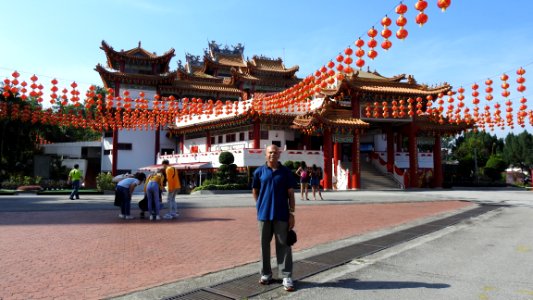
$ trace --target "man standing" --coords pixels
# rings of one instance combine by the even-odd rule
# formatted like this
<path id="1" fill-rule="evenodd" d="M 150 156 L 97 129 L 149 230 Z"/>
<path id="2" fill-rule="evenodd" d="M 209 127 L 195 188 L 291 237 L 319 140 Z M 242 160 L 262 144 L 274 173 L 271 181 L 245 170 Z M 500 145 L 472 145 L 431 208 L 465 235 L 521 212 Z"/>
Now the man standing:
<path id="1" fill-rule="evenodd" d="M 181 181 L 179 177 L 178 171 L 173 167 L 169 166 L 169 160 L 163 160 L 162 164 L 164 165 L 167 183 L 167 189 L 168 193 L 167 198 L 167 203 L 169 207 L 169 212 L 163 216 L 164 219 L 173 219 L 178 217 L 179 215 L 177 211 L 177 206 L 175 198 L 177 193 L 179 193 L 181 186 Z"/>
<path id="2" fill-rule="evenodd" d="M 288 231 L 294 227 L 295 223 L 294 210 L 295 212 L 294 186 L 296 182 L 290 169 L 284 166 L 279 162 L 280 152 L 278 146 L 272 144 L 266 148 L 266 164 L 260 167 L 254 172 L 252 184 L 253 192 L 253 196 L 256 202 L 257 216 L 259 225 L 261 249 L 261 275 L 259 283 L 264 284 L 269 284 L 272 279 L 272 271 L 270 263 L 270 243 L 275 234 L 276 254 L 279 276 L 283 278 L 283 286 L 286 291 L 294 291 L 294 287 L 292 279 L 292 270 L 293 266 L 292 255 L 292 249 L 287 243 Z"/>
<path id="3" fill-rule="evenodd" d="M 79 169 L 79 164 L 75 164 L 73 168 L 69 173 L 68 177 L 67 182 L 72 184 L 73 189 L 70 195 L 70 200 L 74 200 L 74 196 L 76 199 L 80 199 L 79 194 L 79 189 L 81 185 L 81 181 L 83 177 L 81 172 Z"/>

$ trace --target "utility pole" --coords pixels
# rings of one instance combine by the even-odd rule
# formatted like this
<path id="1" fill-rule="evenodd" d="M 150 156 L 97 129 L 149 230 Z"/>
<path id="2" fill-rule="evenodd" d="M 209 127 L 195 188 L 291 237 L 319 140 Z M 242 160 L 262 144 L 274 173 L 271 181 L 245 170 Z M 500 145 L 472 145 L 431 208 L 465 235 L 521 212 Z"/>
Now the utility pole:
<path id="1" fill-rule="evenodd" d="M 479 184 L 478 170 L 477 157 L 477 147 L 474 147 L 474 163 L 475 171 L 474 169 L 475 175 L 474 173 L 476 180 L 476 184 Z"/>

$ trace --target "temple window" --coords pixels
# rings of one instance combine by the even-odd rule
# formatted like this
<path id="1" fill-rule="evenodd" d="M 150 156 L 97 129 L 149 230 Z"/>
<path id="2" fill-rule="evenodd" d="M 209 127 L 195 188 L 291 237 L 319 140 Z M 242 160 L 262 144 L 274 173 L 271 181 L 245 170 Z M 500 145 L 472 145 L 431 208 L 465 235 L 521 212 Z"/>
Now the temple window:
<path id="1" fill-rule="evenodd" d="M 130 143 L 118 143 L 117 146 L 117 150 L 132 150 L 132 144 Z"/>
<path id="2" fill-rule="evenodd" d="M 210 138 L 210 143 L 212 144 L 216 144 L 216 140 L 214 136 L 213 136 L 211 137 Z"/>
<path id="3" fill-rule="evenodd" d="M 244 141 L 245 139 L 245 132 L 240 132 L 239 135 L 239 141 Z"/>
<path id="4" fill-rule="evenodd" d="M 234 133 L 232 134 L 227 134 L 226 137 L 226 141 L 227 143 L 231 142 L 235 142 L 236 140 L 236 134 Z"/>
<path id="5" fill-rule="evenodd" d="M 170 148 L 163 148 L 160 150 L 160 154 L 165 155 L 172 154 L 174 151 L 174 149 Z"/>
<path id="6" fill-rule="evenodd" d="M 268 140 L 269 138 L 269 131 L 264 131 L 262 130 L 260 134 L 260 138 L 264 140 Z"/>
<path id="7" fill-rule="evenodd" d="M 219 145 L 221 143 L 223 143 L 223 135 L 219 135 L 221 136 L 218 136 L 218 141 Z"/>

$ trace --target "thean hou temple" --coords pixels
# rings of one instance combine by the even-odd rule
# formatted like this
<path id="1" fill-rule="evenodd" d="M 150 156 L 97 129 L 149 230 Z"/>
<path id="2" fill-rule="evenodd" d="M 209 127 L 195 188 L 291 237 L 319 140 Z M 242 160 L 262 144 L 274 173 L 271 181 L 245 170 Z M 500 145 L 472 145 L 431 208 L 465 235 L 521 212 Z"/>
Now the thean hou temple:
<path id="1" fill-rule="evenodd" d="M 430 86 L 418 83 L 412 75 L 383 76 L 377 72 L 359 70 L 338 79 L 304 104 L 298 103 L 287 105 L 283 109 L 266 110 L 266 104 L 261 102 L 261 98 L 284 90 L 302 81 L 296 76 L 299 66 L 286 67 L 281 59 L 256 55 L 245 59 L 243 44 L 223 47 L 215 42 L 209 42 L 202 57 L 186 53 L 184 62 L 178 61 L 176 70 L 171 70 L 170 61 L 175 56 L 173 48 L 161 55 L 142 49 L 140 41 L 137 48 L 118 51 L 103 41 L 101 47 L 107 57 L 107 64 L 95 66 L 106 88 L 113 88 L 116 95 L 126 90 L 133 94 L 144 93 L 145 98 L 178 99 L 181 104 L 211 105 L 214 114 L 191 113 L 188 117 L 176 119 L 174 123 L 166 128 L 136 131 L 121 129 L 106 132 L 101 169 L 116 174 L 135 171 L 141 167 L 146 170 L 156 168 L 164 158 L 188 174 L 202 175 L 211 172 L 219 166 L 218 157 L 222 150 L 234 153 L 236 165 L 241 168 L 255 167 L 264 163 L 264 151 L 267 145 L 276 144 L 283 149 L 281 160 L 304 161 L 309 165 L 316 165 L 324 169 L 324 189 L 404 188 L 415 187 L 442 187 L 441 136 L 460 132 L 470 127 L 465 123 L 444 122 L 432 113 L 431 99 L 437 99 L 453 88 L 449 85 Z M 235 104 L 233 111 L 216 110 L 223 104 Z"/>

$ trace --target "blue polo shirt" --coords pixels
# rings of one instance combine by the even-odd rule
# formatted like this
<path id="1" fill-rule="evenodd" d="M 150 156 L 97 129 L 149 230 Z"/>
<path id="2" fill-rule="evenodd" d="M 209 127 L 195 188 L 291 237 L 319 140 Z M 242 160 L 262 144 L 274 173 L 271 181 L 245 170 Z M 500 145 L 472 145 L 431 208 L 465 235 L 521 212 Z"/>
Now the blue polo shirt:
<path id="1" fill-rule="evenodd" d="M 258 198 L 256 204 L 258 220 L 263 221 L 279 220 L 280 221 L 288 221 L 289 217 L 288 197 L 288 190 L 293 188 L 296 183 L 295 179 L 290 169 L 280 164 L 278 168 L 275 171 L 265 164 L 257 169 L 255 171 L 253 175 L 252 188 L 259 190 Z"/>

